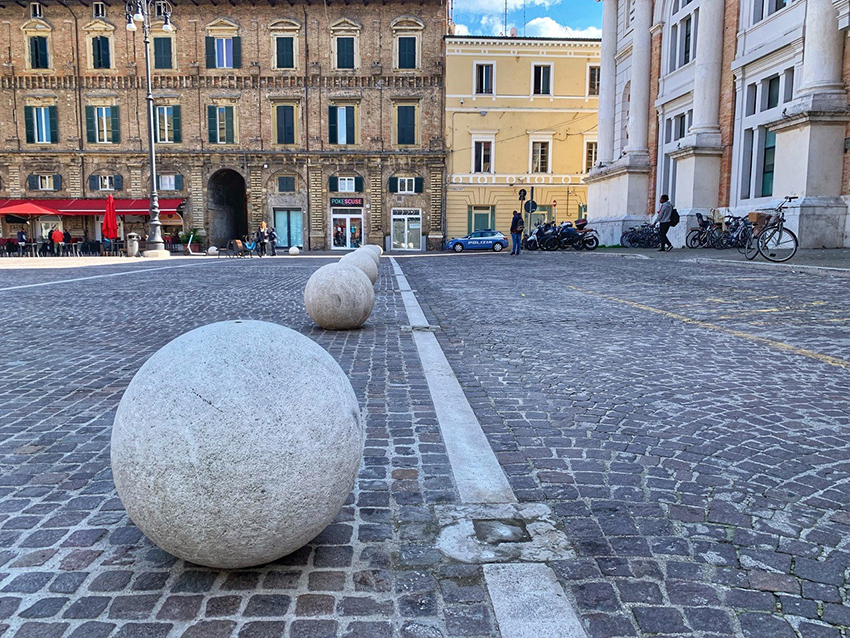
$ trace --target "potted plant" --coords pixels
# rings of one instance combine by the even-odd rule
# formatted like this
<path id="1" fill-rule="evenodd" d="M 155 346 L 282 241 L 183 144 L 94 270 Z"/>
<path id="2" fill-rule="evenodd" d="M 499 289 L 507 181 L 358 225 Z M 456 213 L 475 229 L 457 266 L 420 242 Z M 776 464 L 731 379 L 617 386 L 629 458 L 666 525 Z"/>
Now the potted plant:
<path id="1" fill-rule="evenodd" d="M 187 231 L 180 233 L 180 241 L 184 248 L 192 251 L 199 252 L 201 249 L 200 243 L 198 235 L 198 230 L 193 228 Z M 191 238 L 191 246 L 188 244 Z"/>

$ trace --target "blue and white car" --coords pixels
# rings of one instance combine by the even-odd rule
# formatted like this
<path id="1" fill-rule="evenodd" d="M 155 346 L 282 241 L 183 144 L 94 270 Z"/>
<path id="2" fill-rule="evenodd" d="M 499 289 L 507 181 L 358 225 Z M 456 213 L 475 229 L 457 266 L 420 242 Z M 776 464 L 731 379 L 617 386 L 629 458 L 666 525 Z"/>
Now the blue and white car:
<path id="1" fill-rule="evenodd" d="M 509 241 L 503 233 L 490 229 L 485 230 L 479 230 L 461 238 L 451 238 L 446 245 L 446 249 L 458 252 L 465 250 L 491 250 L 498 252 L 508 247 Z"/>

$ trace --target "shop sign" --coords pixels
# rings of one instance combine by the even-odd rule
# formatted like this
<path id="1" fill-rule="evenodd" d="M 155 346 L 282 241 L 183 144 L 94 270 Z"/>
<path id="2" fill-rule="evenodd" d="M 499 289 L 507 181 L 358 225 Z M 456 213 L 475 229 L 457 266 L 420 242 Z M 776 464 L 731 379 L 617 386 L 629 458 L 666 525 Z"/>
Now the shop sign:
<path id="1" fill-rule="evenodd" d="M 363 207 L 363 198 L 330 198 L 330 202 L 331 206 L 346 206 Z"/>

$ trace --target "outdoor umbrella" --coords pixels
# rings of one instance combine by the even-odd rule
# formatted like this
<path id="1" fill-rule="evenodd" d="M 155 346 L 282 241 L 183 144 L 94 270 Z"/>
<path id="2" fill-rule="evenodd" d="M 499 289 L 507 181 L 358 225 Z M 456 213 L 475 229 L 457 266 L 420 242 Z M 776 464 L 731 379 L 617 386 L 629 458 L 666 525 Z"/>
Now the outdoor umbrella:
<path id="1" fill-rule="evenodd" d="M 113 196 L 110 194 L 107 200 L 104 218 L 102 224 L 102 236 L 106 239 L 115 240 L 118 236 L 118 228 L 115 204 Z"/>

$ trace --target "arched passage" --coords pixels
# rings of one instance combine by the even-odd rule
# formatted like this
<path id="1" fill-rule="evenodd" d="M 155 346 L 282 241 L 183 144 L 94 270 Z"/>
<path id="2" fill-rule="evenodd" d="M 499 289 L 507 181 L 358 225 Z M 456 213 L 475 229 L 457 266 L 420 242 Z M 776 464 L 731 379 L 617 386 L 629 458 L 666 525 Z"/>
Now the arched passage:
<path id="1" fill-rule="evenodd" d="M 211 245 L 220 246 L 226 246 L 228 241 L 240 238 L 248 232 L 246 185 L 242 176 L 236 171 L 229 169 L 222 169 L 213 174 L 208 183 L 208 203 L 210 226 L 209 232 Z"/>

